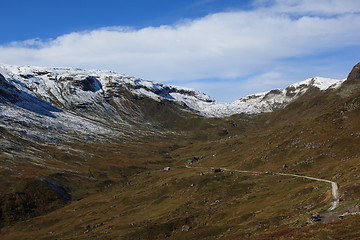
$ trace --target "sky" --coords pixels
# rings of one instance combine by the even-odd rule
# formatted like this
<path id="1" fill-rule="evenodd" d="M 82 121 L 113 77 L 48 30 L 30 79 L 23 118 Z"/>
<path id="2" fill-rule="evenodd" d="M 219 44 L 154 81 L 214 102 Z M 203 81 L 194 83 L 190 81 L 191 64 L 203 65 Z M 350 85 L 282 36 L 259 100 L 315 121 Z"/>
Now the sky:
<path id="1" fill-rule="evenodd" d="M 151 1 L 139 0 L 104 0 L 100 1 L 82 0 L 44 1 L 2 0 L 0 4 L 2 11 L 0 15 L 0 62 L 7 64 L 55 67 L 76 67 L 86 69 L 104 69 L 166 84 L 193 88 L 206 93 L 220 102 L 231 102 L 246 95 L 284 87 L 317 76 L 341 79 L 345 79 L 354 65 L 360 61 L 360 1 L 356 0 L 183 0 L 155 0 Z"/>

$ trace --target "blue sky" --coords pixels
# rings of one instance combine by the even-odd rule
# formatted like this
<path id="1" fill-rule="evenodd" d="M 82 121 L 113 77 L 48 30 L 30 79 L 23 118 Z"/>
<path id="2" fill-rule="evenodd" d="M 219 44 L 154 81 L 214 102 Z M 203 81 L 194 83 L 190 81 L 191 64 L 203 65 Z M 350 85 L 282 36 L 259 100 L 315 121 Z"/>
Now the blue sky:
<path id="1" fill-rule="evenodd" d="M 208 94 L 217 100 L 229 102 L 245 95 L 283 87 L 310 77 L 319 76 L 344 79 L 353 66 L 360 61 L 360 1 L 356 0 L 252 0 L 219 0 L 145 1 L 141 0 L 123 1 L 108 0 L 98 1 L 45 1 L 41 0 L 27 1 L 5 0 L 0 3 L 2 11 L 0 15 L 0 62 L 19 65 L 32 65 L 64 67 L 80 67 L 86 69 L 106 69 L 146 79 L 182 86 L 195 88 Z"/>
<path id="2" fill-rule="evenodd" d="M 148 1 L 144 0 L 104 0 L 100 1 L 90 0 L 67 0 L 57 1 L 35 0 L 31 1 L 17 0 L 2 0 L 1 5 L 2 12 L 0 15 L 0 31 L 7 34 L 2 34 L 0 40 L 1 45 L 13 41 L 18 41 L 39 38 L 45 39 L 50 38 L 55 38 L 61 35 L 76 31 L 83 31 L 112 26 L 128 26 L 139 28 L 172 24 L 182 19 L 187 18 L 192 19 L 205 16 L 209 14 L 221 11 L 225 11 L 241 9 L 245 9 L 251 6 L 251 1 L 245 0 L 241 1 L 237 0 L 183 0 L 179 1 L 159 0 Z"/>

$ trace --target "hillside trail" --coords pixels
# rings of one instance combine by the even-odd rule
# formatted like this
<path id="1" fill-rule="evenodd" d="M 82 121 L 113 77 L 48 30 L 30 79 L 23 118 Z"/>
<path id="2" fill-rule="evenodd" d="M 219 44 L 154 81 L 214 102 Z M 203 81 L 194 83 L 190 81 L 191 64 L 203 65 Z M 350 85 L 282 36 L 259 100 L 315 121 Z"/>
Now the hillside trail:
<path id="1" fill-rule="evenodd" d="M 326 182 L 331 184 L 332 189 L 332 193 L 331 204 L 330 208 L 327 210 L 328 214 L 325 214 L 327 219 L 328 215 L 329 216 L 333 217 L 331 213 L 332 211 L 333 213 L 335 209 L 339 207 L 339 203 L 340 201 L 339 196 L 338 187 L 337 183 L 332 181 L 323 179 L 306 176 L 293 174 L 281 173 L 277 173 L 273 172 L 272 174 L 277 175 L 295 177 L 308 179 L 316 181 Z M 258 174 L 262 174 L 263 172 L 252 171 L 238 170 L 235 169 L 219 168 L 223 171 L 227 171 L 243 173 Z M 187 166 L 187 167 L 192 168 L 199 168 L 206 169 L 208 168 L 200 167 Z M 325 221 L 327 220 L 326 218 Z"/>

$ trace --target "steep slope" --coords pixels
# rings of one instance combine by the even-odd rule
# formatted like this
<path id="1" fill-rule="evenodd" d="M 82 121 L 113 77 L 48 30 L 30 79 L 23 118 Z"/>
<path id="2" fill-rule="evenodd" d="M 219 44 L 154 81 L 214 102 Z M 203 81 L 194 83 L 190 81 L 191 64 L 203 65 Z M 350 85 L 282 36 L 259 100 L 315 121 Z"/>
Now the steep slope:
<path id="1" fill-rule="evenodd" d="M 107 71 L 86 71 L 78 69 L 68 69 L 12 66 L 2 65 L 0 69 L 0 82 L 2 89 L 0 93 L 1 110 L 3 118 L 2 124 L 8 127 L 7 120 L 15 122 L 21 118 L 24 126 L 38 123 L 37 128 L 45 128 L 49 132 L 51 127 L 59 137 L 64 133 L 66 139 L 68 132 L 72 131 L 86 139 L 94 137 L 102 138 L 116 135 L 118 137 L 127 132 L 126 136 L 132 133 L 138 134 L 147 129 L 152 131 L 151 122 L 147 115 L 145 107 L 140 106 L 144 97 L 159 102 L 165 99 L 172 99 L 171 94 L 181 93 L 181 95 L 194 97 L 200 101 L 212 101 L 209 97 L 198 92 L 182 88 L 176 88 L 157 83 L 146 81 Z M 15 129 L 20 129 L 20 125 L 15 125 Z M 39 121 L 33 121 L 36 117 Z M 140 127 L 142 131 L 137 131 Z"/>

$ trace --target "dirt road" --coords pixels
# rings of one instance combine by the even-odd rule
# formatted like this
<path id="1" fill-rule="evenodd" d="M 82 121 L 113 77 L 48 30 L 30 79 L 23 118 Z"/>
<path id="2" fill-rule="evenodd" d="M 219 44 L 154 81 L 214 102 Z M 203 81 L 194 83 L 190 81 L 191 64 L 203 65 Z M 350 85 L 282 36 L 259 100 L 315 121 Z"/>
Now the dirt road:
<path id="1" fill-rule="evenodd" d="M 293 174 L 278 173 L 274 173 L 274 174 L 279 175 L 297 177 L 304 178 L 313 180 L 318 181 L 326 182 L 331 184 L 332 188 L 332 193 L 331 206 L 328 210 L 328 211 L 332 211 L 336 209 L 339 205 L 339 199 L 338 186 L 336 182 L 331 181 L 323 179 L 316 178 L 312 177 L 299 175 Z"/>
<path id="2" fill-rule="evenodd" d="M 323 179 L 306 176 L 293 174 L 281 173 L 272 173 L 275 175 L 288 176 L 292 177 L 296 177 L 310 179 L 315 181 L 319 181 L 326 182 L 331 184 L 332 190 L 331 206 L 328 210 L 329 212 L 333 211 L 337 208 L 339 207 L 339 196 L 338 187 L 337 183 L 332 181 Z M 223 171 L 227 171 L 243 173 L 257 174 L 261 174 L 261 172 L 253 171 L 235 170 L 236 169 L 219 168 Z M 188 167 L 193 168 L 203 168 L 201 167 L 193 167 L 188 166 Z"/>

